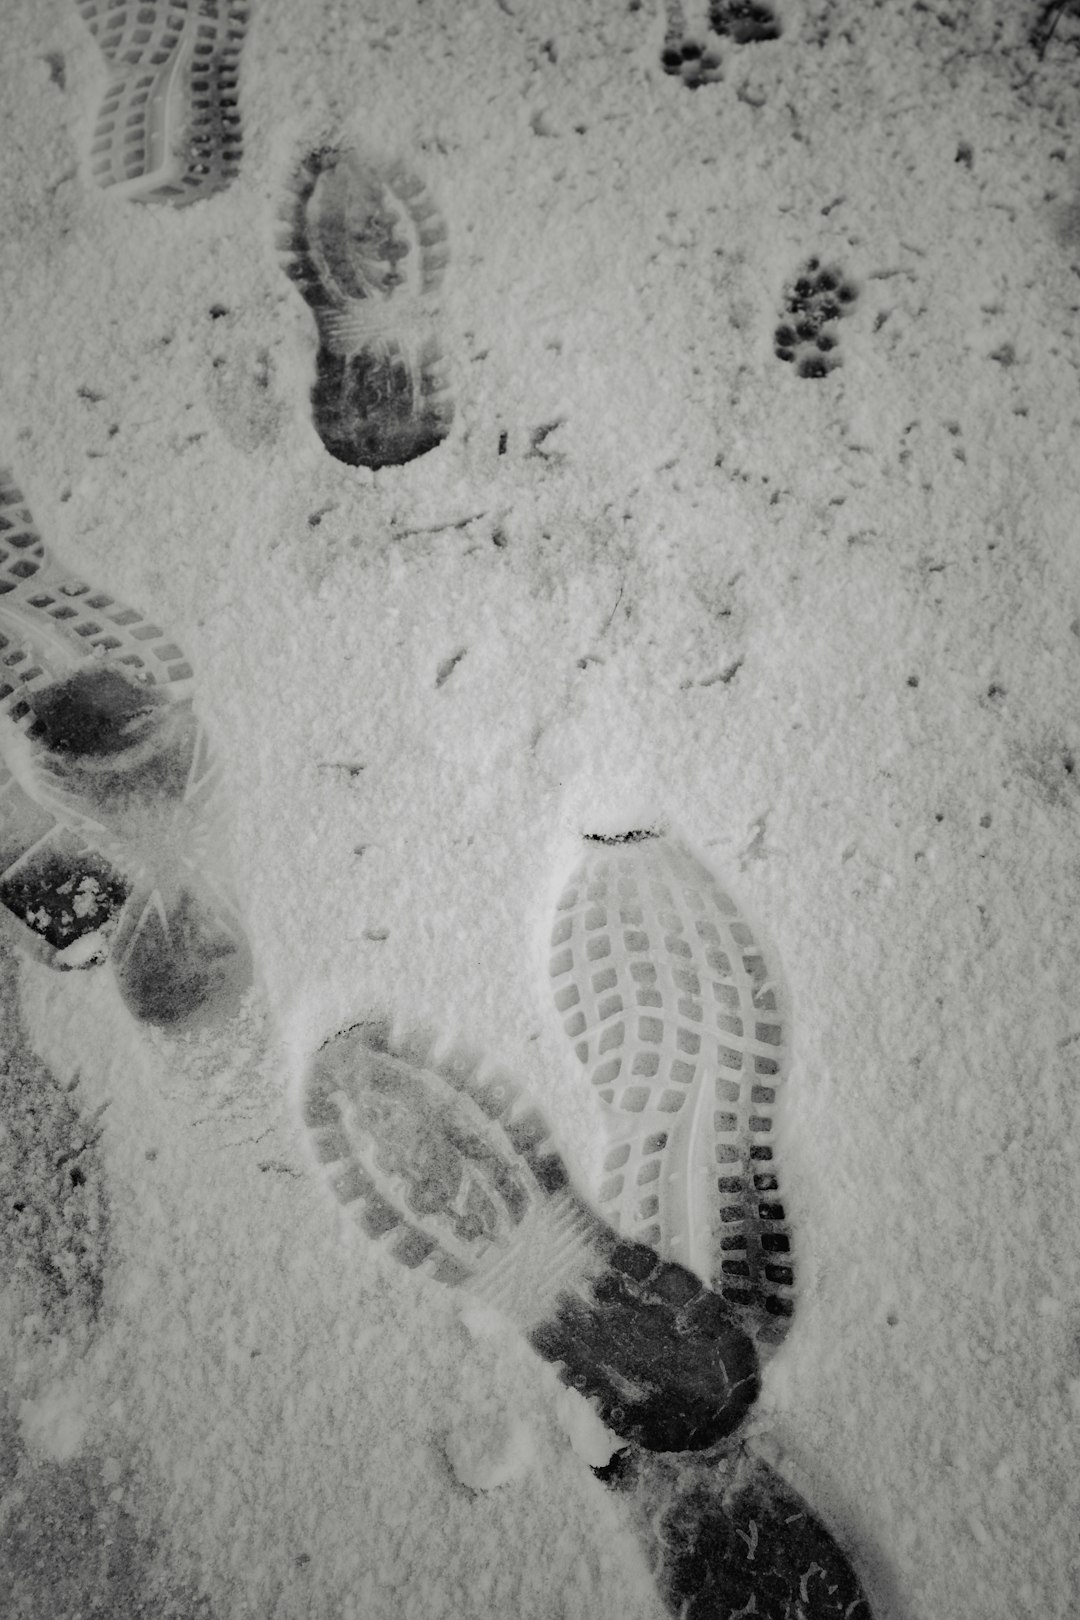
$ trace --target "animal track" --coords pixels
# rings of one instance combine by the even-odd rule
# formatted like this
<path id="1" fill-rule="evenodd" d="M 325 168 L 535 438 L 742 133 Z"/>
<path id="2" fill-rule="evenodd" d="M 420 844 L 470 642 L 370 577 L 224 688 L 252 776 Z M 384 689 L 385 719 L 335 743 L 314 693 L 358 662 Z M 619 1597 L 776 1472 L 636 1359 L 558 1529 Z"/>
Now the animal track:
<path id="1" fill-rule="evenodd" d="M 512 1081 L 458 1048 L 438 1054 L 428 1036 L 393 1037 L 385 1025 L 359 1025 L 331 1039 L 316 1056 L 304 1078 L 301 1111 L 338 1200 L 352 1208 L 367 1235 L 406 1266 L 466 1290 L 503 1312 L 569 1385 L 597 1401 L 602 1418 L 616 1433 L 649 1449 L 680 1451 L 708 1447 L 735 1428 L 758 1392 L 754 1348 L 720 1298 L 679 1265 L 666 1262 L 639 1244 L 619 1240 L 575 1192 L 544 1117 Z"/>
<path id="2" fill-rule="evenodd" d="M 793 1261 L 776 1160 L 775 1110 L 786 1062 L 785 1021 L 779 984 L 734 903 L 696 859 L 669 837 L 649 836 L 618 843 L 592 841 L 557 902 L 549 965 L 554 1002 L 579 1062 L 614 1118 L 615 1131 L 598 1197 L 601 1210 L 620 1232 L 683 1264 L 710 1282 L 761 1342 L 780 1340 L 793 1309 Z"/>
<path id="3" fill-rule="evenodd" d="M 64 574 L 51 560 L 18 488 L 0 472 L 0 895 L 10 932 L 36 955 L 54 967 L 88 965 L 109 955 L 121 992 L 133 1012 L 150 1022 L 173 1023 L 234 1001 L 251 980 L 251 958 L 236 909 L 218 870 L 226 832 L 218 774 L 192 704 L 193 673 L 180 648 L 156 625 L 109 594 Z"/>
<path id="4" fill-rule="evenodd" d="M 446 230 L 422 183 L 400 164 L 378 165 L 347 149 L 324 149 L 309 156 L 295 177 L 279 243 L 286 270 L 315 315 L 320 339 L 311 398 L 315 428 L 328 452 L 347 465 L 376 468 L 407 463 L 437 446 L 447 436 L 453 415 L 437 333 L 437 296 L 447 261 Z"/>
<path id="5" fill-rule="evenodd" d="M 688 33 L 684 9 L 680 0 L 667 0 L 665 37 L 660 62 L 665 73 L 679 77 L 688 88 L 697 89 L 705 84 L 718 82 L 723 76 L 723 61 L 719 49 L 702 44 L 701 34 Z M 713 0 L 708 9 L 708 29 L 720 40 L 726 40 L 738 45 L 779 39 L 783 30 L 771 7 L 755 0 Z"/>
<path id="6" fill-rule="evenodd" d="M 783 318 L 773 334 L 776 357 L 794 364 L 800 377 L 823 378 L 840 363 L 836 322 L 850 311 L 857 298 L 857 290 L 835 266 L 823 266 L 817 257 L 809 259 L 785 292 Z"/>
<path id="7" fill-rule="evenodd" d="M 90 166 L 102 187 L 117 187 L 136 200 L 188 203 L 227 187 L 238 172 L 243 151 L 238 96 L 239 63 L 250 10 L 243 0 L 76 0 L 78 9 L 109 65 L 110 75 L 93 136 Z"/>
<path id="8" fill-rule="evenodd" d="M 649 1457 L 630 1449 L 617 1457 L 601 1475 L 609 1486 L 631 1502 L 662 1597 L 673 1615 L 691 1617 L 752 1614 L 759 1620 L 873 1620 L 869 1604 L 847 1556 L 801 1495 L 764 1461 L 740 1448 L 719 1459 Z"/>

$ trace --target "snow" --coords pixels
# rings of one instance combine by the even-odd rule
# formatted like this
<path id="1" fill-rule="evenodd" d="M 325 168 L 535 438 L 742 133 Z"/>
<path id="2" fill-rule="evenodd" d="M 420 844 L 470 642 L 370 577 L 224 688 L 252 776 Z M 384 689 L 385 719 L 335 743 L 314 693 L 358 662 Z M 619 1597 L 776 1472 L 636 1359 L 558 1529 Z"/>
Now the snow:
<path id="1" fill-rule="evenodd" d="M 294 1100 L 303 1065 L 327 1034 L 372 1012 L 457 1033 L 507 1064 L 544 1100 L 588 1184 L 603 1156 L 604 1126 L 567 1057 L 544 981 L 550 908 L 585 833 L 664 824 L 707 858 L 778 951 L 795 1010 L 784 1169 L 804 1285 L 794 1328 L 769 1368 L 749 1432 L 839 1534 L 882 1620 L 991 1620 L 1071 1611 L 1078 1570 L 1080 1326 L 1078 1020 L 1078 282 L 1077 20 L 1064 16 L 1041 64 L 1023 40 L 1035 6 L 780 3 L 781 41 L 726 49 L 724 80 L 692 93 L 659 70 L 662 16 L 634 5 L 396 0 L 258 7 L 243 59 L 244 170 L 228 192 L 184 211 L 136 206 L 91 184 L 85 154 L 104 69 L 74 6 L 53 0 L 6 17 L 0 185 L 0 448 L 59 558 L 167 623 L 198 671 L 200 708 L 228 774 L 238 875 L 259 979 L 233 1023 L 178 1038 L 132 1023 L 108 974 L 11 966 L 1 1167 L 7 1179 L 44 1130 L 51 1148 L 34 1167 L 43 1251 L 70 1258 L 40 1275 L 0 1227 L 0 1571 L 25 1616 L 73 1615 L 105 1591 L 115 1613 L 430 1620 L 656 1620 L 663 1613 L 632 1521 L 570 1443 L 559 1384 L 506 1326 L 475 1333 L 453 1297 L 376 1257 L 312 1174 Z M 450 229 L 442 324 L 457 414 L 448 442 L 412 465 L 374 474 L 332 462 L 309 421 L 314 322 L 277 261 L 274 223 L 298 158 L 343 134 L 420 169 Z M 810 255 L 838 264 L 860 289 L 829 378 L 802 379 L 772 354 L 783 289 Z M 76 1254 L 53 1165 L 71 1135 L 65 1107 L 95 1126 L 88 1171 L 108 1212 Z M 122 1549 L 122 1580 L 80 1541 L 86 1522 Z"/>

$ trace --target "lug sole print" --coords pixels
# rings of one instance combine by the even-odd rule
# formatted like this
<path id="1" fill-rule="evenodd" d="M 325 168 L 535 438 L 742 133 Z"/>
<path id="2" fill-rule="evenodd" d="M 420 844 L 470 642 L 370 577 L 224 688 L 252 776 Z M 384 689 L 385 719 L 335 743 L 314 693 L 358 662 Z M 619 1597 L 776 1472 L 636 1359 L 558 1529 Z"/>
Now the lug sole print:
<path id="1" fill-rule="evenodd" d="M 783 1336 L 793 1309 L 794 1279 L 791 1238 L 783 1206 L 774 1126 L 777 1094 L 785 1076 L 785 1024 L 780 987 L 739 910 L 703 865 L 670 837 L 652 836 L 613 844 L 592 841 L 557 902 L 548 966 L 554 1002 L 578 1060 L 610 1113 L 614 1130 L 597 1199 L 603 1213 L 621 1233 L 652 1248 L 703 1276 L 741 1316 L 759 1344 L 776 1344 Z"/>
<path id="2" fill-rule="evenodd" d="M 437 330 L 439 291 L 447 261 L 446 229 L 423 184 L 400 164 L 374 164 L 348 149 L 330 148 L 311 154 L 294 178 L 278 242 L 285 270 L 315 315 L 319 342 L 311 400 L 315 429 L 328 452 L 344 464 L 373 468 L 403 465 L 435 448 L 449 433 L 453 412 Z"/>
<path id="3" fill-rule="evenodd" d="M 147 1021 L 171 1024 L 233 1003 L 252 980 L 251 958 L 236 905 L 219 869 L 228 834 L 218 770 L 192 704 L 193 672 L 181 649 L 160 627 L 114 597 L 62 572 L 50 557 L 18 488 L 0 471 L 0 895 L 8 934 L 54 968 L 89 965 L 107 955 L 130 1010 Z"/>
<path id="4" fill-rule="evenodd" d="M 238 173 L 243 152 L 238 95 L 240 59 L 251 8 L 240 0 L 76 0 L 77 7 L 109 65 L 109 79 L 98 115 L 91 148 L 91 168 L 99 184 L 137 200 L 186 204 L 226 188 Z"/>
<path id="5" fill-rule="evenodd" d="M 301 1107 L 314 1150 L 340 1203 L 347 1205 L 368 1237 L 408 1268 L 467 1291 L 503 1313 L 570 1386 L 596 1401 L 602 1419 L 619 1435 L 653 1451 L 706 1448 L 735 1429 L 759 1390 L 754 1346 L 718 1296 L 680 1266 L 659 1260 L 650 1249 L 620 1240 L 576 1193 L 544 1117 L 507 1076 L 484 1068 L 473 1054 L 457 1048 L 439 1052 L 426 1034 L 395 1038 L 386 1025 L 358 1025 L 333 1038 L 317 1053 L 304 1078 Z"/>
<path id="6" fill-rule="evenodd" d="M 670 1613 L 684 1620 L 705 1620 L 721 1616 L 753 1615 L 756 1620 L 872 1620 L 872 1612 L 860 1582 L 845 1552 L 798 1492 L 763 1460 L 736 1446 L 726 1457 L 706 1460 L 652 1458 L 628 1448 L 601 1475 L 611 1488 L 632 1500 L 656 1583 Z"/>

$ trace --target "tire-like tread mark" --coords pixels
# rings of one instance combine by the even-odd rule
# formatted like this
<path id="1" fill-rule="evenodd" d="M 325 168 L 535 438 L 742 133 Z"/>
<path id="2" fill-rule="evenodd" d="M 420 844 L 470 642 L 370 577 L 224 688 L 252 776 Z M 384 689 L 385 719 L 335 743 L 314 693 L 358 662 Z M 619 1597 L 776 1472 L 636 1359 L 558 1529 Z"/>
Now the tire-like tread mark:
<path id="1" fill-rule="evenodd" d="M 794 1275 L 791 1237 L 782 1201 L 774 1124 L 777 1093 L 786 1071 L 786 1022 L 780 985 L 737 907 L 704 866 L 670 837 L 658 836 L 620 844 L 593 841 L 559 897 L 550 942 L 549 971 L 554 1002 L 576 1056 L 617 1123 L 598 1196 L 601 1210 L 618 1230 L 707 1278 L 761 1344 L 782 1339 L 794 1306 Z"/>
<path id="2" fill-rule="evenodd" d="M 753 1614 L 757 1620 L 873 1620 L 870 1604 L 848 1557 L 805 1499 L 763 1460 L 738 1447 L 731 1454 L 712 1460 L 649 1458 L 629 1447 L 600 1474 L 608 1486 L 632 1502 L 660 1593 L 672 1614 L 686 1620 Z"/>
<path id="3" fill-rule="evenodd" d="M 245 0 L 75 0 L 79 11 L 109 65 L 110 75 L 96 123 L 91 150 L 91 168 L 101 187 L 117 187 L 134 200 L 186 204 L 225 189 L 238 174 L 243 153 L 238 94 L 240 59 L 250 13 Z"/>
<path id="4" fill-rule="evenodd" d="M 301 1107 L 316 1155 L 335 1193 L 370 1238 L 406 1266 L 473 1293 L 506 1315 L 567 1384 L 597 1401 L 602 1418 L 616 1433 L 651 1450 L 698 1450 L 733 1432 L 757 1394 L 757 1360 L 752 1344 L 719 1297 L 678 1265 L 660 1261 L 650 1249 L 620 1240 L 576 1193 L 545 1118 L 515 1083 L 461 1048 L 440 1052 L 425 1033 L 396 1038 L 385 1024 L 368 1022 L 336 1035 L 316 1054 L 303 1081 Z"/>
<path id="5" fill-rule="evenodd" d="M 63 573 L 49 555 L 20 492 L 8 474 L 0 471 L 0 895 L 9 934 L 51 967 L 85 966 L 103 958 L 110 943 L 118 984 L 132 1012 L 149 1022 L 170 1023 L 221 1009 L 245 991 L 253 976 L 250 952 L 234 901 L 214 869 L 228 835 L 219 773 L 192 704 L 193 672 L 181 649 L 160 627 L 111 595 Z"/>
<path id="6" fill-rule="evenodd" d="M 818 257 L 810 257 L 785 291 L 781 321 L 774 332 L 774 349 L 778 358 L 787 363 L 793 363 L 799 376 L 806 378 L 822 378 L 841 363 L 838 348 L 837 321 L 850 312 L 858 296 L 856 288 L 836 266 L 822 264 Z"/>
<path id="7" fill-rule="evenodd" d="M 315 315 L 320 340 L 311 399 L 315 428 L 329 453 L 347 465 L 373 468 L 404 465 L 438 446 L 449 433 L 453 412 L 438 334 L 438 294 L 448 259 L 446 226 L 422 183 L 400 163 L 377 164 L 346 148 L 328 148 L 309 155 L 294 177 L 278 240 L 284 268 Z"/>

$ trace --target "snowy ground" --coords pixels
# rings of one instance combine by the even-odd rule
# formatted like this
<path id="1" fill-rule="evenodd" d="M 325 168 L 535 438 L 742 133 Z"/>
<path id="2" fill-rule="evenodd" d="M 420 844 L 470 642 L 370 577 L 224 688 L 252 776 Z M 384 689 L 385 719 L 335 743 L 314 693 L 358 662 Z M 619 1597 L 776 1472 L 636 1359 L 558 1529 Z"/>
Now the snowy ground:
<path id="1" fill-rule="evenodd" d="M 96 1137 L 69 1192 L 47 1154 L 32 1161 L 37 1231 L 0 1215 L 0 1574 L 21 1618 L 109 1614 L 312 1620 L 657 1620 L 662 1613 L 630 1521 L 567 1440 L 568 1397 L 512 1333 L 371 1254 L 313 1176 L 294 1108 L 295 1079 L 326 1034 L 371 1011 L 455 1031 L 504 1060 L 547 1101 L 588 1180 L 598 1168 L 603 1129 L 549 1007 L 543 956 L 551 903 L 585 833 L 665 822 L 705 856 L 777 946 L 795 1006 L 786 1174 L 804 1281 L 798 1316 L 753 1417 L 755 1442 L 821 1510 L 853 1557 L 881 1620 L 993 1620 L 1069 1614 L 1080 1574 L 1080 1286 L 1076 962 L 1080 954 L 1078 460 L 1080 345 L 1080 22 L 1064 15 L 1041 63 L 1026 42 L 1036 5 L 779 2 L 780 41 L 722 48 L 723 78 L 693 93 L 660 69 L 663 13 L 619 0 L 319 0 L 258 5 L 243 59 L 244 168 L 229 191 L 184 211 L 136 206 L 93 185 L 84 154 L 104 79 L 101 56 L 70 2 L 6 8 L 0 103 L 0 450 L 60 558 L 168 624 L 200 673 L 200 708 L 230 775 L 238 875 L 260 977 L 235 1025 L 178 1040 L 133 1024 L 108 975 L 3 967 L 8 1061 L 0 1168 L 23 1187 L 34 1144 Z M 450 230 L 442 330 L 457 412 L 452 436 L 419 462 L 373 474 L 331 461 L 309 421 L 314 322 L 277 262 L 275 224 L 294 166 L 312 146 L 348 135 L 421 171 Z M 785 288 L 813 255 L 858 287 L 829 376 L 807 379 L 773 354 Z"/>

